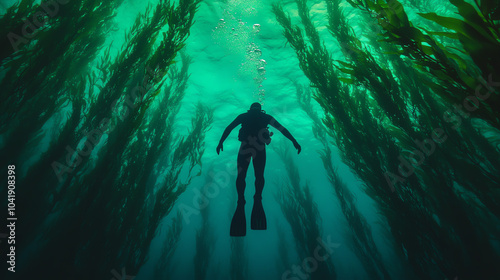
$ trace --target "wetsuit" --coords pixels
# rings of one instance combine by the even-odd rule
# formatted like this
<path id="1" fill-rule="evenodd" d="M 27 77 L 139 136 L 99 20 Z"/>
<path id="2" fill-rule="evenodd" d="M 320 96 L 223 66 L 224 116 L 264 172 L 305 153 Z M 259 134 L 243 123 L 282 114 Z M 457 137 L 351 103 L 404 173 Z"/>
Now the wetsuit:
<path id="1" fill-rule="evenodd" d="M 245 180 L 250 161 L 253 157 L 253 164 L 255 176 L 255 188 L 256 190 L 254 198 L 260 199 L 264 185 L 264 172 L 266 160 L 266 154 L 265 143 L 267 139 L 269 139 L 267 127 L 274 119 L 272 116 L 255 110 L 251 110 L 240 115 L 234 121 L 243 124 L 238 134 L 238 138 L 241 143 L 237 159 L 238 176 L 237 177 L 236 184 L 238 196 L 238 202 L 244 202 L 244 192 L 246 185 Z"/>
<path id="2" fill-rule="evenodd" d="M 216 149 L 218 155 L 223 148 L 223 143 L 233 129 L 240 124 L 242 125 L 238 137 L 241 144 L 238 155 L 237 160 L 238 173 L 236 183 L 238 198 L 238 204 L 235 213 L 231 222 L 230 236 L 245 236 L 246 232 L 246 222 L 244 206 L 245 205 L 244 192 L 246 184 L 245 179 L 250 162 L 252 158 L 256 180 L 255 181 L 255 192 L 251 218 L 251 228 L 255 230 L 264 230 L 268 227 L 262 203 L 262 193 L 264 185 L 264 171 L 266 160 L 266 155 L 265 146 L 270 143 L 270 134 L 266 127 L 269 125 L 273 126 L 292 142 L 294 146 L 300 154 L 301 147 L 288 130 L 276 121 L 272 116 L 268 115 L 261 111 L 259 103 L 254 103 L 249 111 L 240 115 L 225 129 Z"/>

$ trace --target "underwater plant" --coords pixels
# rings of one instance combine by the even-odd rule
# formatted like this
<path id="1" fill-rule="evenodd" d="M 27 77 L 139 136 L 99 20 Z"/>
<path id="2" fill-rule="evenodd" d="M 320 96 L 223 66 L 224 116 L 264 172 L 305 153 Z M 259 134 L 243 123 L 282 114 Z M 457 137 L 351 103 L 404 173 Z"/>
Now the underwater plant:
<path id="1" fill-rule="evenodd" d="M 245 240 L 241 238 L 231 238 L 231 247 L 230 270 L 230 279 L 239 279 L 244 280 L 248 278 L 248 265 L 247 258 L 245 254 L 246 250 L 245 249 Z"/>
<path id="2" fill-rule="evenodd" d="M 409 110 L 413 105 L 409 100 L 425 100 L 423 106 L 416 107 L 420 109 L 430 106 L 441 109 L 450 101 L 442 96 L 433 100 L 426 99 L 417 91 L 401 91 L 403 81 L 393 79 L 395 69 L 381 69 L 372 55 L 363 49 L 363 45 L 351 32 L 338 9 L 338 1 L 326 1 L 329 17 L 329 31 L 337 40 L 348 62 L 337 61 L 341 66 L 334 65 L 330 55 L 309 17 L 306 1 L 297 0 L 298 14 L 305 31 L 293 24 L 280 5 L 274 5 L 273 10 L 277 20 L 284 30 L 284 36 L 297 55 L 300 67 L 316 91 L 315 98 L 325 111 L 324 123 L 340 151 L 341 158 L 365 183 L 367 193 L 378 203 L 378 207 L 387 218 L 395 243 L 395 247 L 413 268 L 416 275 L 423 278 L 457 275 L 482 275 L 486 277 L 497 273 L 491 259 L 498 259 L 488 239 L 496 230 L 484 227 L 476 221 L 479 211 L 489 211 L 496 214 L 496 185 L 495 158 L 484 157 L 487 168 L 477 169 L 479 160 L 474 158 L 467 149 L 461 149 L 465 142 L 467 148 L 478 147 L 485 138 L 466 126 L 467 138 L 455 147 L 451 144 L 438 150 L 434 144 L 432 151 L 433 157 L 415 157 L 420 151 L 414 148 L 415 143 L 422 147 L 418 139 L 425 139 L 429 128 L 421 128 L 411 117 L 416 114 Z M 485 203 L 486 207 L 467 203 L 471 200 L 459 193 L 455 181 L 467 188 L 469 194 L 478 197 Z M 429 121 L 436 119 L 429 116 L 437 112 L 422 110 L 417 115 Z M 474 174 L 475 181 L 465 175 L 469 173 L 458 170 L 477 170 Z M 488 187 L 476 187 L 478 178 Z M 400 155 L 409 152 L 411 163 Z M 392 174 L 389 170 L 399 170 L 403 177 Z M 499 152 L 491 149 L 491 145 L 486 145 L 485 151 Z M 456 252 L 464 251 L 468 254 L 451 253 L 450 247 Z M 495 194 L 487 198 L 483 196 L 491 191 Z M 349 78 L 343 77 L 340 73 L 349 74 Z M 401 9 L 393 9 L 401 16 Z M 426 156 L 432 154 L 427 147 Z M 377 5 L 387 5 L 378 0 Z M 426 80 L 433 80 L 427 73 Z M 398 183 L 398 188 L 394 189 L 394 182 Z M 395 15 L 391 20 L 398 21 Z M 455 83 L 452 87 L 461 86 Z"/>
<path id="3" fill-rule="evenodd" d="M 101 5 L 100 1 L 93 1 L 91 5 L 81 1 L 78 5 L 59 5 L 57 16 L 47 18 L 47 25 L 32 41 L 30 45 L 15 53 L 9 61 L 3 61 L 5 75 L 0 83 L 3 90 L 0 96 L 1 102 L 1 124 L 0 131 L 6 139 L 3 146 L 11 148 L 1 150 L 3 159 L 21 160 L 20 156 L 32 147 L 36 142 L 29 142 L 29 138 L 34 138 L 40 133 L 43 126 L 57 113 L 61 114 L 61 109 L 68 106 L 71 100 L 71 95 L 68 89 L 76 86 L 85 89 L 86 84 L 81 84 L 82 80 L 81 73 L 85 73 L 90 70 L 89 64 L 98 54 L 106 34 L 111 28 L 110 23 L 114 16 L 113 12 L 121 2 L 122 1 L 106 1 Z M 58 42 L 55 48 L 53 42 Z"/>
<path id="4" fill-rule="evenodd" d="M 500 6 L 497 0 L 296 0 L 273 6 L 276 25 L 268 1 L 251 0 L 156 0 L 151 2 L 114 0 L 55 1 L 8 0 L 0 2 L 0 37 L 4 47 L 0 51 L 0 164 L 16 166 L 16 279 L 51 277 L 55 279 L 112 279 L 153 278 L 241 279 L 270 278 L 276 271 L 283 278 L 353 278 L 366 272 L 366 279 L 497 279 L 500 274 L 500 179 L 499 50 Z M 319 155 L 304 146 L 300 173 L 290 155 L 283 156 L 286 168 L 273 167 L 278 174 L 280 191 L 275 197 L 280 207 L 268 209 L 284 213 L 276 229 L 243 238 L 215 239 L 213 233 L 223 233 L 231 216 L 211 219 L 226 209 L 225 198 L 201 210 L 201 224 L 188 227 L 181 225 L 188 217 L 174 210 L 185 191 L 201 189 L 195 176 L 206 175 L 207 162 L 213 161 L 211 126 L 220 129 L 220 119 L 251 98 L 265 102 L 270 110 L 283 110 L 309 147 L 320 147 Z M 344 255 L 335 255 L 316 268 L 312 258 L 325 228 L 340 229 Z M 232 167 L 225 163 L 226 171 L 219 173 L 218 187 L 233 185 Z M 299 181 L 305 171 L 319 183 L 312 185 Z M 220 109 L 215 116 L 211 108 L 196 102 L 198 97 Z M 253 243 L 262 235 L 264 252 Z M 187 235 L 188 250 L 178 250 Z M 213 168 L 224 166 L 225 158 L 219 158 Z M 295 82 L 299 103 L 288 80 Z M 325 217 L 340 214 L 340 223 Z M 308 275 L 296 274 L 298 263 Z M 267 164 L 279 164 L 272 153 Z M 7 208 L 8 200 L 2 198 L 0 206 Z M 13 278 L 5 270 L 0 278 Z M 309 123 L 317 141 L 310 138 Z M 330 203 L 315 205 L 317 198 Z M 297 83 L 307 77 L 307 87 Z M 6 236 L 0 231 L 2 245 Z"/>
<path id="5" fill-rule="evenodd" d="M 417 133 L 410 131 L 407 136 L 391 128 L 390 133 L 402 143 L 409 143 L 414 139 L 421 139 L 433 134 L 432 128 L 442 129 L 447 136 L 445 149 L 441 149 L 442 153 L 439 158 L 441 168 L 435 164 L 431 169 L 440 169 L 449 176 L 456 177 L 455 181 L 459 182 L 470 191 L 480 198 L 490 211 L 498 217 L 497 198 L 491 196 L 499 182 L 499 169 L 495 166 L 500 166 L 497 155 L 500 149 L 495 148 L 494 142 L 488 142 L 495 139 L 488 140 L 480 131 L 488 130 L 492 132 L 494 128 L 476 121 L 463 112 L 458 112 L 462 116 L 466 116 L 461 120 L 460 116 L 451 113 L 450 106 L 435 94 L 423 81 L 428 81 L 433 78 L 415 68 L 407 61 L 403 61 L 396 47 L 389 42 L 380 41 L 375 37 L 382 30 L 371 17 L 366 25 L 371 28 L 370 42 L 380 48 L 379 54 L 384 57 L 378 61 L 383 61 L 397 72 L 397 76 L 400 81 L 399 86 L 401 90 L 411 101 L 406 103 L 411 109 L 411 116 L 417 129 Z M 449 173 L 448 170 L 468 170 L 467 174 L 473 174 L 482 177 L 483 185 L 489 186 L 478 188 L 476 179 L 460 177 L 461 172 Z M 427 157 L 431 150 L 426 150 Z M 467 152 L 474 150 L 474 154 Z M 412 149 L 409 144 L 408 150 Z M 451 121 L 454 125 L 450 126 Z M 455 103 L 454 107 L 458 108 Z"/>
<path id="6" fill-rule="evenodd" d="M 0 19 L 0 43 L 3 47 L 0 51 L 0 65 L 4 65 L 4 59 L 6 59 L 19 50 L 19 47 L 25 45 L 21 43 L 30 42 L 25 38 L 24 34 L 30 36 L 37 32 L 41 26 L 35 25 L 29 25 L 22 21 L 22 18 L 33 19 L 33 15 L 35 10 L 39 5 L 29 0 L 21 0 L 23 1 L 17 2 L 7 9 Z M 41 22 L 46 22 L 43 18 Z M 6 47 L 10 45 L 12 47 Z"/>
<path id="7" fill-rule="evenodd" d="M 300 260 L 304 260 L 309 257 L 313 256 L 317 246 L 317 238 L 321 238 L 322 234 L 321 229 L 321 225 L 322 221 L 318 211 L 316 203 L 313 200 L 312 193 L 308 185 L 303 188 L 300 184 L 300 177 L 297 165 L 294 162 L 289 151 L 283 144 L 274 148 L 282 161 L 285 165 L 287 172 L 288 180 L 283 180 L 282 186 L 279 187 L 279 191 L 275 194 L 275 198 L 280 205 L 282 211 L 292 230 L 292 233 L 295 240 L 296 248 Z M 309 271 L 305 270 L 307 275 L 313 279 L 335 279 L 337 278 L 334 266 L 328 255 L 321 260 L 315 262 L 314 269 L 309 268 Z M 305 266 L 303 261 L 302 265 Z"/>
<path id="8" fill-rule="evenodd" d="M 48 27 L 41 31 L 31 45 L 16 53 L 15 57 L 4 65 L 7 72 L 1 83 L 6 90 L 1 94 L 10 94 L 2 105 L 8 107 L 1 115 L 2 120 L 8 120 L 9 128 L 4 135 L 5 139 L 4 146 L 1 150 L 2 160 L 10 159 L 16 162 L 25 162 L 30 153 L 37 152 L 39 140 L 48 133 L 44 127 L 59 115 L 69 115 L 52 137 L 52 142 L 47 151 L 43 152 L 39 160 L 28 170 L 26 178 L 22 178 L 22 184 L 27 185 L 45 181 L 47 185 L 40 185 L 36 188 L 21 188 L 20 193 L 24 199 L 20 200 L 20 216 L 30 215 L 34 224 L 24 223 L 20 226 L 21 238 L 23 234 L 34 236 L 35 232 L 23 226 L 35 227 L 43 221 L 42 217 L 48 213 L 48 208 L 42 210 L 40 205 L 47 202 L 53 187 L 53 172 L 50 164 L 68 153 L 66 145 L 76 142 L 75 132 L 86 106 L 85 94 L 86 84 L 92 75 L 82 76 L 82 72 L 90 71 L 88 64 L 97 54 L 106 35 L 110 28 L 109 23 L 114 15 L 113 11 L 121 1 L 107 1 L 101 5 L 99 0 L 87 5 L 83 2 L 77 5 L 59 6 L 57 16 L 48 19 Z M 63 111 L 65 107 L 71 107 L 70 113 Z M 52 43 L 59 42 L 56 48 Z M 31 211 L 37 208 L 41 211 Z M 61 34 L 67 32 L 62 38 Z"/>
<path id="9" fill-rule="evenodd" d="M 466 65 L 462 58 L 448 52 L 449 49 L 437 43 L 436 36 L 451 35 L 449 32 L 433 32 L 414 27 L 408 20 L 403 6 L 397 1 L 390 1 L 386 4 L 380 3 L 370 9 L 378 14 L 380 27 L 387 42 L 397 44 L 390 52 L 408 55 L 422 72 L 415 71 L 393 56 L 391 60 L 398 73 L 407 73 L 401 83 L 410 95 L 413 105 L 418 111 L 418 119 L 426 121 L 429 127 L 444 129 L 449 141 L 440 156 L 422 166 L 431 165 L 425 173 L 430 174 L 434 169 L 447 174 L 480 199 L 491 213 L 499 219 L 497 187 L 500 182 L 499 171 L 500 162 L 498 160 L 499 150 L 479 132 L 489 125 L 479 123 L 470 117 L 468 112 L 457 110 L 461 105 L 447 103 L 453 100 L 443 94 L 443 89 L 453 94 L 465 94 L 458 100 L 470 112 L 474 112 L 474 118 L 482 118 L 494 126 L 494 122 L 487 120 L 488 106 L 494 106 L 497 97 L 489 82 L 486 86 L 489 91 L 487 100 L 477 91 L 483 87 L 478 86 L 472 77 L 477 72 L 487 76 L 493 68 L 485 69 L 486 62 L 479 63 L 470 49 L 473 44 L 478 48 L 485 48 L 482 53 L 487 54 L 491 46 L 485 42 L 485 38 L 473 41 L 462 38 L 463 49 L 459 51 L 470 56 L 470 60 L 476 62 L 476 66 Z M 489 34 L 493 37 L 494 29 L 491 21 L 480 23 L 481 19 L 486 21 L 491 15 L 479 16 L 472 6 L 462 1 L 451 1 L 465 19 L 439 18 L 436 22 L 457 32 L 454 37 L 460 37 L 468 32 L 474 33 L 481 29 L 490 29 L 490 31 L 483 30 L 482 34 Z M 398 137 L 402 143 L 411 139 L 421 139 L 433 132 L 421 125 L 421 136 L 406 130 L 408 134 L 406 141 Z M 427 50 L 429 44 L 435 51 L 417 55 L 415 53 Z M 449 170 L 467 170 L 467 173 L 459 172 L 450 173 Z M 440 66 L 429 66 L 429 62 L 425 62 L 424 58 L 432 62 Z M 476 102 L 472 110 L 466 102 Z M 477 99 L 489 104 L 484 108 Z M 461 174 L 475 174 L 473 179 Z M 427 180 L 426 185 L 432 185 L 435 180 Z M 451 114 L 450 105 L 455 106 L 455 112 Z M 442 72 L 446 72 L 449 78 L 442 78 Z M 395 15 L 405 20 L 398 20 L 389 15 Z M 478 176 L 482 182 L 480 187 L 477 183 Z M 420 15 L 426 18 L 435 14 Z M 449 122 L 455 123 L 451 130 Z M 485 1 L 477 6 L 487 5 Z M 478 98 L 470 95 L 473 91 Z M 415 32 L 405 32 L 409 28 Z M 467 151 L 475 151 L 474 156 Z M 415 81 L 424 81 L 424 85 Z M 408 46 L 410 40 L 414 45 Z M 494 77 L 490 74 L 489 81 Z M 435 86 L 436 80 L 440 87 Z M 490 13 L 494 11 L 486 8 Z M 493 58 L 484 56 L 488 60 Z M 454 71 L 459 74 L 453 76 Z M 395 49 L 399 46 L 401 50 Z M 468 38 L 473 37 L 472 33 Z"/>
<path id="10" fill-rule="evenodd" d="M 197 280 L 203 280 L 207 278 L 208 268 L 212 259 L 211 255 L 213 254 L 214 246 L 216 240 L 211 228 L 209 221 L 209 206 L 212 204 L 208 204 L 207 207 L 202 207 L 200 210 L 202 226 L 196 231 L 196 252 L 194 258 L 193 264 L 194 268 L 194 278 Z M 212 185 L 215 182 L 213 177 L 208 174 L 211 174 L 212 168 L 209 168 L 205 176 L 205 182 L 202 186 L 200 193 L 206 197 L 208 190 L 208 186 Z"/>
<path id="11" fill-rule="evenodd" d="M 493 108 L 498 107 L 500 97 L 498 91 L 491 87 L 491 81 L 498 79 L 500 61 L 497 54 L 500 49 L 500 34 L 496 20 L 498 20 L 498 12 L 492 1 L 475 1 L 477 8 L 463 0 L 451 0 L 450 3 L 454 5 L 463 19 L 440 16 L 434 13 L 419 14 L 425 18 L 431 20 L 454 32 L 427 32 L 415 26 L 410 22 L 402 4 L 398 0 L 382 1 L 362 1 L 355 0 L 347 2 L 356 7 L 374 14 L 378 19 L 380 26 L 385 30 L 382 34 L 388 42 L 392 42 L 400 46 L 399 53 L 408 57 L 422 70 L 436 77 L 434 81 L 426 81 L 427 85 L 448 102 L 462 104 L 471 92 L 475 92 L 478 86 L 475 79 L 478 74 L 482 77 L 487 76 L 490 82 L 486 89 L 495 92 L 486 99 L 476 99 L 480 106 L 474 112 L 476 116 L 486 120 L 489 124 L 498 128 L 500 119 L 498 113 Z M 463 50 L 458 49 L 459 53 L 468 55 L 475 63 L 474 67 L 467 65 L 461 57 L 435 40 L 433 36 L 444 36 L 457 40 L 461 43 Z"/>
<path id="12" fill-rule="evenodd" d="M 173 269 L 172 264 L 172 258 L 175 253 L 182 229 L 182 215 L 181 211 L 177 211 L 176 215 L 173 219 L 168 231 L 165 235 L 164 240 L 162 246 L 160 257 L 155 267 L 154 273 L 156 279 L 162 278 L 163 279 L 169 279 L 168 275 L 171 275 Z M 161 235 L 161 233 L 158 234 Z"/>
<path id="13" fill-rule="evenodd" d="M 287 240 L 286 236 L 285 231 L 282 226 L 276 226 L 278 237 L 279 242 L 278 245 L 279 258 L 276 262 L 276 266 L 278 269 L 278 271 L 284 271 L 290 267 L 291 265 Z"/>
<path id="14" fill-rule="evenodd" d="M 318 115 L 312 108 L 310 91 L 302 86 L 295 82 L 297 97 L 300 106 L 313 121 L 313 133 L 316 139 L 320 141 L 323 146 L 323 150 L 319 151 L 324 166 L 330 183 L 333 188 L 337 198 L 340 203 L 342 212 L 347 221 L 352 232 L 351 240 L 353 249 L 370 277 L 374 279 L 391 279 L 390 275 L 383 262 L 381 255 L 378 250 L 374 241 L 371 229 L 367 222 L 358 209 L 354 196 L 346 184 L 342 180 L 336 169 L 332 164 L 332 155 L 327 132 Z"/>
<path id="15" fill-rule="evenodd" d="M 169 213 L 176 199 L 186 188 L 194 175 L 193 168 L 200 165 L 204 147 L 203 139 L 213 120 L 213 111 L 200 103 L 192 120 L 192 130 L 186 138 L 175 138 L 173 126 L 186 86 L 189 59 L 183 59 L 183 68 L 167 77 L 168 70 L 187 38 L 199 1 L 187 0 L 174 5 L 167 1 L 159 1 L 153 12 L 149 6 L 145 14 L 138 17 L 118 55 L 112 59 L 109 46 L 97 66 L 101 74 L 78 68 L 92 60 L 104 41 L 98 34 L 106 32 L 106 27 L 96 28 L 114 15 L 116 1 L 109 1 L 97 8 L 82 2 L 82 15 L 73 11 L 73 22 L 79 22 L 90 29 L 78 28 L 79 32 L 69 32 L 70 24 L 60 25 L 69 9 L 78 9 L 78 5 L 60 7 L 61 17 L 55 17 L 60 33 L 77 37 L 65 37 L 63 41 L 78 48 L 68 48 L 66 53 L 56 53 L 68 45 L 61 44 L 59 48 L 54 48 L 48 58 L 63 57 L 45 66 L 43 61 L 29 66 L 27 72 L 40 68 L 49 77 L 54 68 L 64 72 L 49 87 L 53 89 L 62 87 L 67 73 L 89 72 L 87 76 L 76 75 L 67 98 L 59 97 L 61 90 L 56 90 L 49 95 L 34 94 L 38 81 L 28 82 L 31 77 L 25 74 L 12 82 L 33 87 L 19 90 L 16 97 L 24 102 L 15 105 L 27 107 L 35 104 L 50 108 L 39 117 L 35 114 L 26 114 L 21 116 L 30 121 L 27 133 L 34 133 L 62 107 L 43 106 L 55 100 L 72 100 L 66 106 L 72 108 L 68 117 L 55 135 L 50 147 L 33 166 L 41 169 L 29 169 L 22 183 L 38 182 L 36 188 L 21 188 L 26 194 L 36 192 L 37 196 L 23 195 L 27 199 L 19 203 L 24 222 L 19 237 L 21 251 L 30 248 L 31 254 L 21 274 L 27 277 L 50 271 L 55 278 L 78 274 L 85 278 L 93 278 L 107 274 L 111 269 L 125 267 L 130 271 L 137 271 L 146 258 L 148 245 L 155 236 L 161 219 Z M 169 26 L 158 46 L 154 47 L 155 40 L 163 26 Z M 181 183 L 180 174 L 186 164 L 188 169 L 187 181 Z M 94 28 L 96 37 L 86 41 Z M 1 116 L 7 119 L 15 116 L 7 112 Z M 87 9 L 94 9 L 94 18 L 87 13 Z M 44 41 L 41 33 L 37 45 Z M 11 132 L 8 136 L 15 140 L 16 135 Z M 157 165 L 160 158 L 168 162 Z M 111 238 L 101 235 L 105 231 Z M 2 82 L 8 81 L 9 73 Z M 28 148 L 20 146 L 20 150 Z"/>

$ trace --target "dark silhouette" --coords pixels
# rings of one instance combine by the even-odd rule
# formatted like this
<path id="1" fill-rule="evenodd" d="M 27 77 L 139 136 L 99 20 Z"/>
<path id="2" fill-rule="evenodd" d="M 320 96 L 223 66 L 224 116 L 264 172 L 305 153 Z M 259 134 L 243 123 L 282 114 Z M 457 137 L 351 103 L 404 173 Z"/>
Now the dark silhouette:
<path id="1" fill-rule="evenodd" d="M 289 131 L 272 117 L 261 110 L 261 104 L 257 103 L 253 103 L 247 113 L 240 114 L 232 123 L 230 123 L 224 131 L 216 150 L 218 155 L 223 148 L 223 143 L 233 129 L 241 123 L 242 126 L 239 132 L 238 138 L 241 143 L 237 159 L 238 176 L 237 176 L 236 185 L 238 196 L 237 208 L 231 223 L 230 236 L 246 236 L 246 221 L 244 209 L 245 202 L 244 193 L 246 184 L 245 180 L 250 161 L 253 157 L 254 172 L 256 177 L 255 184 L 255 188 L 254 203 L 251 216 L 251 229 L 258 230 L 265 230 L 267 226 L 265 213 L 262 204 L 262 193 L 264 185 L 264 172 L 266 160 L 266 151 L 265 146 L 270 144 L 272 133 L 269 132 L 268 125 L 272 126 L 278 130 L 286 137 L 291 140 L 294 146 L 300 154 L 301 147 Z"/>

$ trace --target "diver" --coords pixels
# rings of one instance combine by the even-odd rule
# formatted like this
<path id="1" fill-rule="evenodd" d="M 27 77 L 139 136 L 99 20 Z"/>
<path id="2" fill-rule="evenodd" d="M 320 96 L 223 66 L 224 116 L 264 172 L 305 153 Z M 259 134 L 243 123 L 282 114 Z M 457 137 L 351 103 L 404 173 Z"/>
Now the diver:
<path id="1" fill-rule="evenodd" d="M 245 203 L 244 192 L 246 184 L 245 180 L 250 161 L 253 157 L 253 164 L 255 176 L 255 188 L 254 203 L 251 215 L 251 229 L 258 230 L 265 230 L 267 227 L 266 218 L 262 204 L 262 193 L 264 185 L 264 172 L 266 160 L 266 153 L 265 146 L 270 144 L 272 133 L 268 129 L 269 124 L 278 130 L 291 141 L 300 154 L 301 147 L 289 131 L 278 122 L 274 118 L 263 111 L 260 103 L 253 103 L 247 112 L 239 115 L 234 121 L 230 123 L 224 131 L 216 150 L 218 155 L 223 149 L 223 143 L 233 129 L 240 124 L 242 125 L 237 139 L 241 142 L 237 159 L 237 163 L 238 173 L 236 183 L 236 187 L 238 196 L 237 207 L 231 223 L 230 236 L 246 236 L 246 221 L 244 207 Z"/>

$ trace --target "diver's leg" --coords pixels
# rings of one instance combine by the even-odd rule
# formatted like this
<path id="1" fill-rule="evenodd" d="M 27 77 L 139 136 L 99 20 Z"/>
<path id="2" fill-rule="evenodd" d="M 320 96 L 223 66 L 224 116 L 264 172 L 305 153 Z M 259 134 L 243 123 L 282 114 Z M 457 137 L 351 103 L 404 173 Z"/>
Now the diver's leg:
<path id="1" fill-rule="evenodd" d="M 255 188 L 254 203 L 251 216 L 251 228 L 255 230 L 265 230 L 267 227 L 267 223 L 265 214 L 262 203 L 262 193 L 264 185 L 264 172 L 266 160 L 266 153 L 265 148 L 262 150 L 257 152 L 256 156 L 253 159 L 254 172 L 256 177 L 255 182 Z"/>
<path id="2" fill-rule="evenodd" d="M 265 148 L 262 150 L 257 152 L 257 153 L 253 160 L 253 164 L 255 177 L 255 193 L 254 198 L 261 199 L 262 197 L 262 193 L 265 181 L 264 178 L 264 173 L 266 161 L 266 153 Z"/>
<path id="3" fill-rule="evenodd" d="M 237 208 L 232 219 L 231 223 L 230 232 L 230 236 L 246 236 L 246 220 L 244 207 L 245 203 L 244 193 L 245 187 L 245 179 L 250 161 L 252 156 L 252 151 L 248 150 L 248 146 L 242 143 L 238 154 L 237 161 L 238 174 L 237 176 L 236 185 L 238 196 Z"/>
<path id="4" fill-rule="evenodd" d="M 251 158 L 255 154 L 255 150 L 243 142 L 240 147 L 237 159 L 237 168 L 238 172 L 236 181 L 236 185 L 238 196 L 238 203 L 245 203 L 244 193 L 246 185 L 245 181 L 247 173 Z"/>

